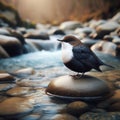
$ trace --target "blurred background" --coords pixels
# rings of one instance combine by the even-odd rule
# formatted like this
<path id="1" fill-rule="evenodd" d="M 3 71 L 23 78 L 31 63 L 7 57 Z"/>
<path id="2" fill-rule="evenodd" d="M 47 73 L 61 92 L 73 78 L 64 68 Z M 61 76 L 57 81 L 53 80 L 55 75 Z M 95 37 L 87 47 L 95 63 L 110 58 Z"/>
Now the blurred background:
<path id="1" fill-rule="evenodd" d="M 119 10 L 120 12 L 120 0 L 113 0 L 115 1 L 109 0 L 96 0 L 98 1 L 92 0 L 68 0 L 70 1 L 64 0 L 0 0 L 1 1 L 7 4 L 9 4 L 13 6 L 18 12 L 20 14 L 21 18 L 29 20 L 33 22 L 50 23 L 54 24 L 58 24 L 64 21 L 71 20 L 76 20 L 81 21 L 83 22 L 88 21 L 94 18 L 95 19 L 102 19 L 100 18 L 106 19 L 111 17 L 117 13 Z"/>

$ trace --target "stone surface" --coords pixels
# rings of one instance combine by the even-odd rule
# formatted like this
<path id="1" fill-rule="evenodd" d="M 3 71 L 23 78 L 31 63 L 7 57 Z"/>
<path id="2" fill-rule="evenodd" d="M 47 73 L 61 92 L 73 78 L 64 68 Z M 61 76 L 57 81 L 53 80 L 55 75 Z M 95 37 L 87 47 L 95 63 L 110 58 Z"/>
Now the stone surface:
<path id="1" fill-rule="evenodd" d="M 14 77 L 7 73 L 0 73 L 0 82 L 14 82 L 15 81 Z"/>
<path id="2" fill-rule="evenodd" d="M 76 21 L 68 21 L 64 22 L 60 24 L 60 29 L 65 30 L 73 30 L 77 28 L 82 27 L 81 23 Z"/>
<path id="3" fill-rule="evenodd" d="M 30 92 L 32 89 L 28 87 L 15 87 L 11 89 L 6 92 L 8 94 L 6 95 L 15 96 L 19 96 L 24 95 L 30 93 Z"/>
<path id="4" fill-rule="evenodd" d="M 39 120 L 41 116 L 42 115 L 36 114 L 32 114 L 27 116 L 26 116 L 22 118 L 19 119 L 21 120 Z"/>
<path id="5" fill-rule="evenodd" d="M 118 22 L 119 24 L 120 22 L 120 12 L 119 12 L 113 16 L 111 20 L 114 21 Z"/>
<path id="6" fill-rule="evenodd" d="M 68 104 L 67 108 L 67 112 L 71 114 L 76 116 L 80 116 L 80 114 L 82 114 L 87 111 L 88 111 L 89 105 L 88 107 L 87 103 L 80 101 L 76 101 L 74 102 L 73 102 L 69 104 Z"/>
<path id="7" fill-rule="evenodd" d="M 88 112 L 90 113 L 86 113 L 81 116 L 80 116 L 79 120 L 119 120 L 120 118 L 120 112 L 114 112 L 106 113 L 108 112 L 102 113 L 94 113 Z"/>
<path id="8" fill-rule="evenodd" d="M 36 31 L 31 33 L 26 33 L 24 36 L 25 38 L 36 39 L 49 40 L 49 35 L 46 33 L 41 32 L 37 31 L 39 32 Z"/>
<path id="9" fill-rule="evenodd" d="M 23 49 L 22 45 L 17 38 L 3 35 L 0 35 L 0 44 L 8 54 L 12 57 L 12 56 L 21 55 L 23 53 Z"/>
<path id="10" fill-rule="evenodd" d="M 26 98 L 14 97 L 10 98 L 9 98 L 0 103 L 0 107 L 1 105 L 0 110 L 0 115 L 4 116 L 8 115 L 12 115 L 24 113 L 27 113 L 33 110 L 33 103 L 29 100 L 31 99 Z"/>
<path id="11" fill-rule="evenodd" d="M 105 81 L 98 79 L 94 77 L 85 75 L 84 77 L 80 78 L 80 76 L 75 76 L 65 75 L 67 76 L 62 76 L 55 79 L 51 81 L 46 90 L 47 93 L 52 95 L 56 97 L 66 98 L 70 98 L 70 99 L 74 98 L 89 99 L 87 100 L 96 99 L 100 99 L 105 97 L 105 96 L 110 94 L 110 92 L 111 92 L 109 87 Z"/>
<path id="12" fill-rule="evenodd" d="M 116 56 L 116 51 L 117 45 L 111 42 L 104 41 L 100 41 L 98 42 L 91 47 L 92 50 L 95 51 L 100 51 L 106 54 L 110 54 L 111 55 Z M 106 48 L 106 46 L 107 46 L 107 47 Z"/>
<path id="13" fill-rule="evenodd" d="M 15 74 L 19 76 L 20 74 L 20 76 L 24 76 L 33 75 L 35 72 L 36 71 L 32 68 L 23 68 L 25 69 L 21 69 L 14 72 Z"/>
<path id="14" fill-rule="evenodd" d="M 0 47 L 0 58 L 9 58 L 10 56 L 9 55 L 1 45 Z"/>
<path id="15" fill-rule="evenodd" d="M 76 120 L 78 119 L 73 116 L 68 114 L 59 114 L 54 116 L 50 119 L 53 120 Z"/>
<path id="16" fill-rule="evenodd" d="M 3 91 L 5 91 L 13 87 L 14 86 L 16 86 L 14 84 L 10 84 L 6 83 L 7 84 L 0 84 L 0 92 Z"/>

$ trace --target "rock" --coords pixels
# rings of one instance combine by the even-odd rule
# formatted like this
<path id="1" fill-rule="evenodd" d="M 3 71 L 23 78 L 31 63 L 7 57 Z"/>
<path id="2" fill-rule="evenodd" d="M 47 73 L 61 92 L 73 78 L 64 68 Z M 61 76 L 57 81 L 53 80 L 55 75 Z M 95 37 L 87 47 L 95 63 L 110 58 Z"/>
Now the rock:
<path id="1" fill-rule="evenodd" d="M 0 82 L 14 82 L 15 81 L 14 77 L 7 73 L 0 73 Z"/>
<path id="2" fill-rule="evenodd" d="M 112 42 L 113 38 L 113 37 L 109 35 L 105 35 L 103 39 L 104 41 L 108 41 Z"/>
<path id="3" fill-rule="evenodd" d="M 104 36 L 105 35 L 106 35 L 115 30 L 120 26 L 119 24 L 115 22 L 110 21 L 108 22 L 104 23 L 106 24 L 99 25 L 96 29 L 98 38 L 103 38 Z"/>
<path id="4" fill-rule="evenodd" d="M 5 83 L 7 84 L 0 84 L 0 92 L 3 91 L 5 91 L 13 87 L 15 85 L 13 84 L 9 84 Z"/>
<path id="5" fill-rule="evenodd" d="M 112 41 L 114 43 L 119 45 L 120 43 L 120 37 L 114 37 Z"/>
<path id="6" fill-rule="evenodd" d="M 10 57 L 8 53 L 6 52 L 2 46 L 0 46 L 0 58 L 9 58 Z"/>
<path id="7" fill-rule="evenodd" d="M 119 23 L 120 25 L 120 12 L 119 12 L 113 16 L 111 20 L 111 21 L 115 21 Z"/>
<path id="8" fill-rule="evenodd" d="M 104 41 L 100 41 L 98 42 L 91 47 L 91 50 L 96 51 L 100 51 L 106 54 L 110 54 L 111 55 L 116 56 L 116 51 L 117 45 L 111 42 Z M 107 47 L 106 48 L 106 46 L 107 46 Z"/>
<path id="9" fill-rule="evenodd" d="M 29 115 L 28 115 L 24 117 L 20 118 L 20 120 L 39 120 L 41 116 L 42 115 L 36 114 L 31 114 Z"/>
<path id="10" fill-rule="evenodd" d="M 23 68 L 25 69 L 21 69 L 14 72 L 15 75 L 22 76 L 26 76 L 33 75 L 35 72 L 36 71 L 32 68 Z"/>
<path id="11" fill-rule="evenodd" d="M 105 109 L 111 111 L 112 111 L 112 105 L 113 107 L 113 108 L 117 110 L 118 109 L 120 110 L 118 105 L 118 108 L 117 108 L 116 104 L 120 105 L 119 104 L 120 98 L 120 90 L 117 90 L 113 92 L 115 93 L 110 97 L 104 101 L 99 103 L 97 106 L 99 108 Z"/>
<path id="12" fill-rule="evenodd" d="M 40 87 L 41 85 L 41 81 L 39 80 L 32 80 L 26 79 L 22 79 L 22 81 L 17 81 L 17 83 L 15 83 L 19 86 L 24 87 Z"/>
<path id="13" fill-rule="evenodd" d="M 119 101 L 117 102 L 116 102 L 110 105 L 108 108 L 109 111 L 118 111 L 119 113 L 120 109 L 120 101 Z"/>
<path id="14" fill-rule="evenodd" d="M 120 89 L 120 81 L 116 81 L 114 84 L 116 88 Z"/>
<path id="15" fill-rule="evenodd" d="M 31 103 L 31 101 L 27 98 L 13 97 L 11 98 L 9 98 L 0 103 L 0 107 L 1 105 L 0 110 L 0 115 L 3 116 L 10 115 L 14 115 L 18 114 L 31 112 L 33 109 L 33 103 Z"/>
<path id="16" fill-rule="evenodd" d="M 78 119 L 73 116 L 68 114 L 58 114 L 54 116 L 50 119 L 53 120 L 76 120 Z"/>
<path id="17" fill-rule="evenodd" d="M 79 120 L 119 120 L 120 118 L 120 112 L 112 112 L 106 113 L 108 112 L 102 113 L 95 113 L 89 112 L 87 113 L 86 113 L 81 116 L 80 116 Z"/>
<path id="18" fill-rule="evenodd" d="M 15 87 L 11 89 L 6 92 L 7 95 L 14 96 L 19 96 L 23 95 L 28 94 L 30 93 L 31 89 L 30 87 Z"/>
<path id="19" fill-rule="evenodd" d="M 75 34 L 85 33 L 87 36 L 91 33 L 94 32 L 94 29 L 87 27 L 83 27 L 85 28 L 76 28 L 74 32 L 75 32 Z"/>
<path id="20" fill-rule="evenodd" d="M 36 39 L 49 40 L 50 39 L 48 34 L 44 32 L 35 31 L 31 33 L 27 33 L 23 35 L 25 36 L 23 37 L 31 39 Z"/>
<path id="21" fill-rule="evenodd" d="M 0 28 L 0 35 L 10 35 L 9 31 L 8 30 L 4 28 Z"/>
<path id="22" fill-rule="evenodd" d="M 84 38 L 80 40 L 82 41 L 81 42 L 88 46 L 89 47 L 90 47 L 96 43 L 100 41 L 98 40 L 96 40 L 88 38 Z"/>
<path id="23" fill-rule="evenodd" d="M 99 21 L 95 20 L 91 20 L 89 23 L 89 27 L 94 29 L 100 25 L 107 23 L 106 22 L 106 20 L 97 20 Z"/>
<path id="24" fill-rule="evenodd" d="M 55 31 L 54 30 L 53 35 L 65 35 L 65 32 L 62 30 L 59 29 Z"/>
<path id="25" fill-rule="evenodd" d="M 65 75 L 67 76 L 62 76 L 54 79 L 50 82 L 46 90 L 46 93 L 51 96 L 66 99 L 64 98 L 69 99 L 76 99 L 80 98 L 78 99 L 88 100 L 92 100 L 103 99 L 111 93 L 111 91 L 106 82 L 101 80 L 94 77 L 85 75 L 84 77 L 80 78 L 80 76 L 75 76 Z M 90 81 L 92 82 L 89 82 Z"/>
<path id="26" fill-rule="evenodd" d="M 82 26 L 80 22 L 76 21 L 67 21 L 60 24 L 60 29 L 63 30 L 75 30 L 77 28 L 81 28 Z"/>
<path id="27" fill-rule="evenodd" d="M 22 45 L 19 41 L 19 40 L 13 37 L 6 36 L 2 35 L 0 35 L 0 44 L 11 57 L 13 56 L 20 55 L 23 53 L 23 49 Z"/>
<path id="28" fill-rule="evenodd" d="M 79 116 L 87 111 L 88 111 L 89 105 L 88 107 L 87 103 L 80 101 L 77 101 L 73 102 L 69 104 L 68 104 L 67 108 L 67 112 L 70 114 L 71 114 L 75 116 Z"/>

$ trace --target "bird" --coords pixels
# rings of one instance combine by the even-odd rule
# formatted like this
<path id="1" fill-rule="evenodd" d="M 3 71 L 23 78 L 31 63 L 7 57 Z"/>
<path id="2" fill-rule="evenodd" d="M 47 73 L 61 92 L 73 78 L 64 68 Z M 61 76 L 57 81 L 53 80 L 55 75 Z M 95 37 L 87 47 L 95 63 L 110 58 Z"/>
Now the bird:
<path id="1" fill-rule="evenodd" d="M 62 40 L 58 39 L 56 39 L 62 43 L 62 60 L 65 66 L 71 70 L 78 73 L 77 75 L 79 75 L 79 73 L 81 73 L 81 77 L 84 76 L 85 72 L 87 72 L 91 70 L 92 69 L 94 69 L 100 72 L 102 72 L 102 70 L 100 68 L 101 65 L 103 65 L 111 67 L 113 66 L 107 64 L 100 60 L 92 50 L 88 47 L 84 45 L 81 41 L 81 40 L 76 37 L 72 35 L 66 35 Z"/>

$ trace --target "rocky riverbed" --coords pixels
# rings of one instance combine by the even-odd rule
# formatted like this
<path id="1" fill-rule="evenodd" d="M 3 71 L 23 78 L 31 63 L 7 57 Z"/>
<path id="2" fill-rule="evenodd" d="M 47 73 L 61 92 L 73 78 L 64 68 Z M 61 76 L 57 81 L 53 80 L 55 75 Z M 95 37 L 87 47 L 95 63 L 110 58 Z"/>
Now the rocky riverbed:
<path id="1" fill-rule="evenodd" d="M 0 120 L 97 120 L 120 120 L 120 56 L 120 12 L 112 18 L 108 20 L 92 20 L 88 22 L 83 24 L 79 22 L 73 21 L 69 21 L 61 23 L 61 25 L 57 26 L 37 24 L 35 29 L 29 29 L 17 27 L 18 28 L 13 29 L 10 27 L 0 27 Z M 69 34 L 76 35 L 82 42 L 93 50 L 101 60 L 108 64 L 112 65 L 115 68 L 111 68 L 102 66 L 103 73 L 92 71 L 85 74 L 96 77 L 103 80 L 107 82 L 112 91 L 111 95 L 101 100 L 92 100 L 90 101 L 78 99 L 77 100 L 69 99 L 63 99 L 51 97 L 46 94 L 46 89 L 51 81 L 55 78 L 70 74 L 75 74 L 66 68 L 63 64 L 61 60 L 61 44 L 57 40 L 57 39 Z"/>

